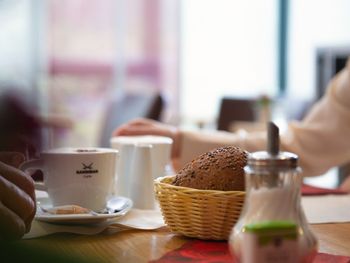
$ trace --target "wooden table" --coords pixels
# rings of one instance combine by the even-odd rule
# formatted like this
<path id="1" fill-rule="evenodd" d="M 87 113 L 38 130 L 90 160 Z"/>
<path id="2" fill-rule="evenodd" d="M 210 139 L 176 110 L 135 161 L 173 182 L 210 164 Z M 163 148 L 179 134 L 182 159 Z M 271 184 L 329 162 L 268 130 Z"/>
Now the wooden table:
<path id="1" fill-rule="evenodd" d="M 129 230 L 120 232 L 110 227 L 109 229 L 98 235 L 90 236 L 67 234 L 57 234 L 41 238 L 28 240 L 21 240 L 20 243 L 42 248 L 55 250 L 62 254 L 69 255 L 76 255 L 82 258 L 94 259 L 98 262 L 121 262 L 125 263 L 130 262 L 146 262 L 160 258 L 162 255 L 179 247 L 191 239 L 175 235 L 171 233 L 165 228 L 155 231 L 143 231 Z M 350 223 L 342 224 L 319 224 L 311 225 L 312 229 L 317 236 L 319 241 L 319 251 L 332 254 L 350 256 Z"/>

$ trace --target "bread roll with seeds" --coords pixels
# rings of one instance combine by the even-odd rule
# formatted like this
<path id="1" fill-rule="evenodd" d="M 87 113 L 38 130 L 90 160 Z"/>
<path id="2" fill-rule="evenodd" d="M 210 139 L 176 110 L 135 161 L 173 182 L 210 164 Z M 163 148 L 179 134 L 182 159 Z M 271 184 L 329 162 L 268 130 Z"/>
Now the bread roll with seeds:
<path id="1" fill-rule="evenodd" d="M 245 187 L 244 171 L 243 169 L 247 162 L 248 152 L 241 149 L 241 148 L 233 146 L 227 146 L 215 149 L 200 156 L 184 166 L 177 174 L 173 183 L 173 185 L 208 190 L 235 191 L 244 191 Z"/>

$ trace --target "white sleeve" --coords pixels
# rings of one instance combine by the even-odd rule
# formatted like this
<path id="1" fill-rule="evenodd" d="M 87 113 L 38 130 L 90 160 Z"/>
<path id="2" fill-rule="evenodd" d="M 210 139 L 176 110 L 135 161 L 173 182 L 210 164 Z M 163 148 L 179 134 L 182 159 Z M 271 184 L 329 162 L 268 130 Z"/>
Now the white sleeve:
<path id="1" fill-rule="evenodd" d="M 310 176 L 319 175 L 325 172 L 329 169 L 350 160 L 350 59 L 346 68 L 339 73 L 330 83 L 325 96 L 315 105 L 302 122 L 294 122 L 290 123 L 286 133 L 281 135 L 281 146 L 282 150 L 289 151 L 297 154 L 300 159 L 300 164 L 304 172 L 304 176 Z M 214 148 L 226 145 L 235 145 L 251 152 L 266 149 L 266 133 L 234 134 L 226 132 L 194 132 L 182 131 L 181 139 L 182 137 L 181 150 L 179 164 L 183 165 L 202 153 L 206 152 Z"/>
<path id="2" fill-rule="evenodd" d="M 222 131 L 208 132 L 204 132 L 182 131 L 181 142 L 181 149 L 179 163 L 182 166 L 193 159 L 197 156 L 201 154 L 209 151 L 215 148 L 228 145 L 234 145 L 240 147 L 249 151 L 253 151 L 265 149 L 265 145 L 266 137 L 265 133 L 244 134 L 238 133 L 231 133 Z"/>
<path id="3" fill-rule="evenodd" d="M 291 122 L 285 134 L 281 136 L 282 149 L 299 154 L 300 162 L 304 172 L 304 176 L 310 176 L 319 175 L 325 172 L 329 169 L 344 163 L 350 160 L 350 59 L 346 68 L 341 71 L 330 83 L 325 96 L 317 103 L 314 106 L 302 122 Z"/>

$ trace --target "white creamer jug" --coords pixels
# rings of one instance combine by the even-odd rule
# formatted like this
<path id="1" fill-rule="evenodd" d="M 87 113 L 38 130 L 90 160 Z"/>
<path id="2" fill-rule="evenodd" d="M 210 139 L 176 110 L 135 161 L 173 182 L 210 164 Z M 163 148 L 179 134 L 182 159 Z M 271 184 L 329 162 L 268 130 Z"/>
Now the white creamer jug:
<path id="1" fill-rule="evenodd" d="M 128 197 L 133 200 L 135 208 L 146 209 L 153 209 L 155 203 L 153 189 L 153 181 L 157 178 L 166 175 L 166 171 L 167 167 L 170 163 L 170 155 L 172 143 L 172 139 L 160 136 L 119 136 L 111 138 L 111 147 L 118 150 L 120 154 L 120 157 L 117 168 L 117 177 L 115 189 L 115 194 L 118 195 Z"/>

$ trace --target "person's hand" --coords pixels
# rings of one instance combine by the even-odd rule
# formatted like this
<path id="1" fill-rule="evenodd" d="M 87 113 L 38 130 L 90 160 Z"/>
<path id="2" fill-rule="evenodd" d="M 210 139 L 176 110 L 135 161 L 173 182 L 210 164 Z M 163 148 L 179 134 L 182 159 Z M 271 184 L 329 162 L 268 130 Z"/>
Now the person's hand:
<path id="1" fill-rule="evenodd" d="M 33 220 L 36 210 L 35 193 L 33 180 L 23 172 L 17 168 L 24 159 L 23 155 L 19 153 L 11 153 L 1 152 L 0 155 L 0 239 L 17 239 L 21 237 L 30 230 L 32 220 Z"/>
<path id="2" fill-rule="evenodd" d="M 173 159 L 178 159 L 180 152 L 180 132 L 176 127 L 159 122 L 154 120 L 139 118 L 141 119 L 136 119 L 129 122 L 119 127 L 113 132 L 112 136 L 125 136 L 148 135 L 153 135 L 169 137 L 173 140 L 172 151 L 171 155 Z"/>

